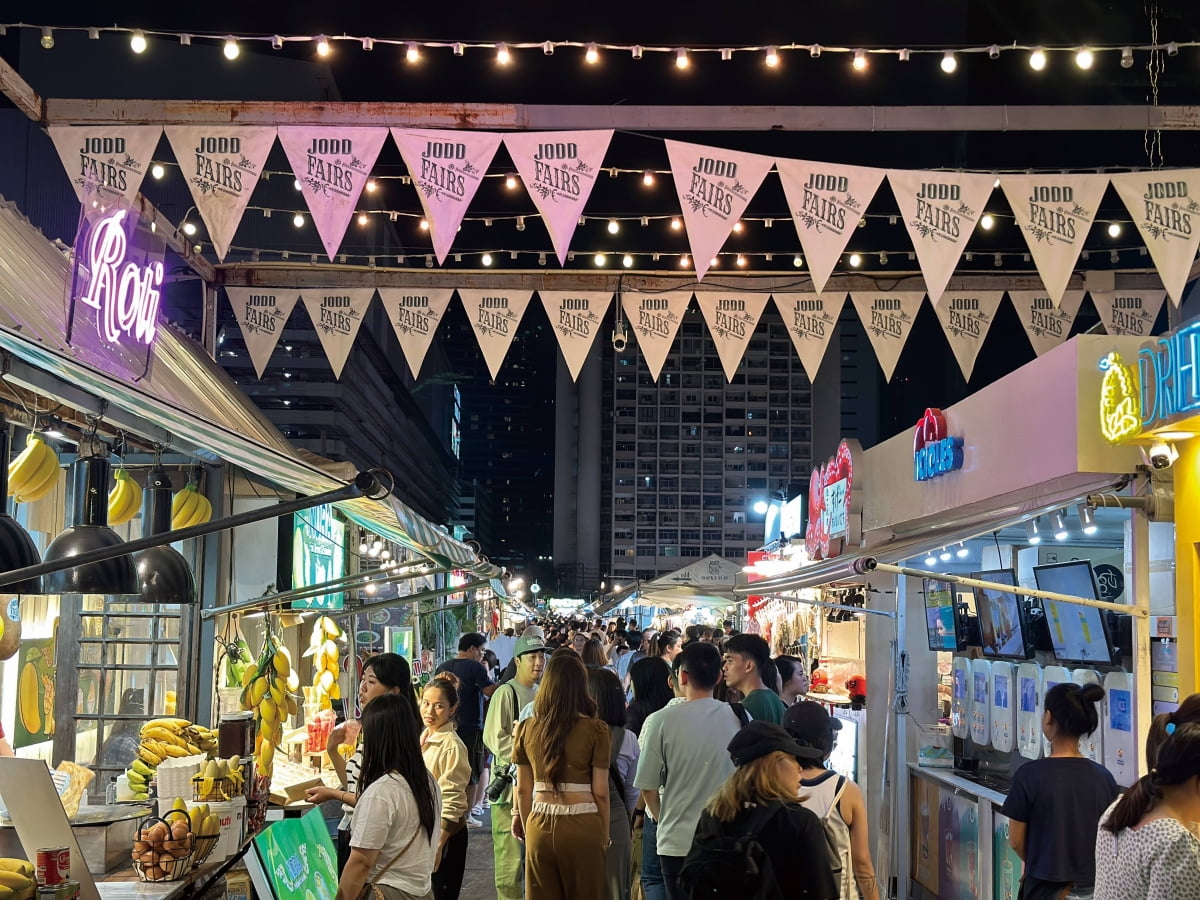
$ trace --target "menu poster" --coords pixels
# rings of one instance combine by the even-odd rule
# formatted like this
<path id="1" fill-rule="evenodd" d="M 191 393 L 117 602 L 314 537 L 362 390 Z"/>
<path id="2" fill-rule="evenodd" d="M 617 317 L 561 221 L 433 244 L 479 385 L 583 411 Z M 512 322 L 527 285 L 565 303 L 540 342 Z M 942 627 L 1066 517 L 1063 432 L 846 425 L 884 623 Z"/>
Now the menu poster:
<path id="1" fill-rule="evenodd" d="M 940 843 L 939 836 L 939 786 L 932 780 L 914 775 L 911 780 L 912 786 L 912 878 L 930 892 L 936 893 L 939 885 Z"/>
<path id="2" fill-rule="evenodd" d="M 321 811 L 315 809 L 304 816 L 273 822 L 252 839 L 252 850 L 244 857 L 256 894 L 263 900 L 334 900 L 339 880 L 336 853 Z"/>
<path id="3" fill-rule="evenodd" d="M 1019 890 L 1023 864 L 1009 843 L 1009 819 L 996 809 L 993 812 L 993 897 L 997 900 L 1016 900 Z"/>
<path id="4" fill-rule="evenodd" d="M 15 750 L 52 740 L 55 732 L 56 639 L 58 623 L 56 618 L 51 637 L 22 639 L 18 655 L 17 714 L 14 718 L 12 745 Z"/>

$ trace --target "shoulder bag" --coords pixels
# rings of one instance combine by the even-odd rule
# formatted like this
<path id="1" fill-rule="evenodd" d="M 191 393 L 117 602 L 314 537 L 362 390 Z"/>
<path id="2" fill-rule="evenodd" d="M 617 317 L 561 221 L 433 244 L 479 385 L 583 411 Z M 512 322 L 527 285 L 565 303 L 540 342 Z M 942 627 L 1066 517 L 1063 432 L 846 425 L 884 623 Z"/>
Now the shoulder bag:
<path id="1" fill-rule="evenodd" d="M 412 836 L 405 845 L 388 863 L 378 874 L 374 882 L 367 881 L 355 900 L 405 900 L 414 896 L 389 885 L 379 885 L 379 881 L 410 848 L 421 832 L 422 827 L 419 822 Z M 385 894 L 382 889 L 387 888 L 389 893 Z"/>

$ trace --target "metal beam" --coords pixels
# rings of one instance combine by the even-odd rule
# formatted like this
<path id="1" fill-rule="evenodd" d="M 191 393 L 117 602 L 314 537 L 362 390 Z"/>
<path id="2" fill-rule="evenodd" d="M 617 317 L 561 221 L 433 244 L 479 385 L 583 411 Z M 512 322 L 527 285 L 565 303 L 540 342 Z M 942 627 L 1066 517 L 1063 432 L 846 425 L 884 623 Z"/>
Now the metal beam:
<path id="1" fill-rule="evenodd" d="M 118 124 L 365 125 L 431 128 L 510 130 L 612 129 L 648 132 L 792 131 L 851 132 L 983 132 L 1200 130 L 1200 106 L 1085 105 L 989 106 L 792 106 L 544 105 L 477 103 L 313 102 L 85 99 L 45 99 L 43 124 Z"/>
<path id="2" fill-rule="evenodd" d="M 0 91 L 12 101 L 27 117 L 36 122 L 40 122 L 44 116 L 43 100 L 37 93 L 4 59 L 0 58 Z"/>

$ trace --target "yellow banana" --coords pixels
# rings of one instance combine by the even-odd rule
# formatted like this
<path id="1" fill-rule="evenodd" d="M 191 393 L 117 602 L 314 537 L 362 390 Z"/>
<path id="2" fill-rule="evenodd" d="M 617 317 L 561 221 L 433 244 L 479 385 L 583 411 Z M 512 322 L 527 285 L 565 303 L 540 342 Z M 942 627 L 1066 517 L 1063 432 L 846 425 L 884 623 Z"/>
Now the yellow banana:
<path id="1" fill-rule="evenodd" d="M 144 738 L 150 738 L 161 742 L 167 745 L 172 745 L 181 747 L 186 746 L 186 740 L 176 731 L 160 726 L 143 727 L 140 735 Z"/>
<path id="2" fill-rule="evenodd" d="M 45 446 L 44 442 L 40 436 L 31 433 L 28 437 L 25 449 L 8 465 L 9 483 L 9 494 L 17 494 L 17 488 L 25 485 L 33 473 L 45 462 L 39 448 Z"/>
<path id="3" fill-rule="evenodd" d="M 142 732 L 149 728 L 160 727 L 170 730 L 177 730 L 189 727 L 196 728 L 200 726 L 194 726 L 189 720 L 180 718 L 158 718 L 148 721 L 142 728 Z"/>
<path id="4" fill-rule="evenodd" d="M 139 747 L 138 754 L 139 758 L 148 765 L 156 767 L 162 763 L 162 757 L 148 748 L 144 744 Z"/>
<path id="5" fill-rule="evenodd" d="M 177 513 L 172 514 L 172 528 L 176 530 L 187 526 L 195 514 L 201 497 L 190 484 L 180 492 L 185 495 Z"/>
<path id="6" fill-rule="evenodd" d="M 177 517 L 184 502 L 189 498 L 189 494 L 194 491 L 193 485 L 189 484 L 177 491 L 172 499 L 171 514 L 173 520 Z"/>
<path id="7" fill-rule="evenodd" d="M 39 486 L 31 488 L 20 493 L 14 498 L 19 502 L 36 502 L 47 496 L 56 488 L 61 471 L 57 464 L 57 459 L 52 456 L 48 469 L 49 477 Z"/>
<path id="8" fill-rule="evenodd" d="M 141 504 L 142 496 L 142 489 L 128 474 L 125 470 L 118 470 L 115 476 L 116 483 L 109 495 L 109 526 L 117 526 L 127 523 L 136 515 Z"/>
<path id="9" fill-rule="evenodd" d="M 22 498 L 20 502 L 30 502 L 45 496 L 56 483 L 58 474 L 58 458 L 49 447 L 43 443 L 34 448 L 38 463 L 24 482 L 19 482 L 17 487 L 13 492 L 17 497 Z"/>

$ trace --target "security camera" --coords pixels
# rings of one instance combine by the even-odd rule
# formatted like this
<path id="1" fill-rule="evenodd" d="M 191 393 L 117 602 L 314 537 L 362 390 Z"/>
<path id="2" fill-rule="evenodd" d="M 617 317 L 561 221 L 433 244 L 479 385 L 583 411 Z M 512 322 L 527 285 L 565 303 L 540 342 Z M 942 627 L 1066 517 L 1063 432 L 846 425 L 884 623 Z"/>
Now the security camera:
<path id="1" fill-rule="evenodd" d="M 1179 455 L 1177 449 L 1171 444 L 1159 441 L 1151 446 L 1147 455 L 1150 465 L 1153 469 L 1160 470 L 1168 468 L 1175 462 Z"/>
<path id="2" fill-rule="evenodd" d="M 624 322 L 618 323 L 612 334 L 612 346 L 616 352 L 622 352 L 626 349 L 628 342 L 628 334 Z"/>

